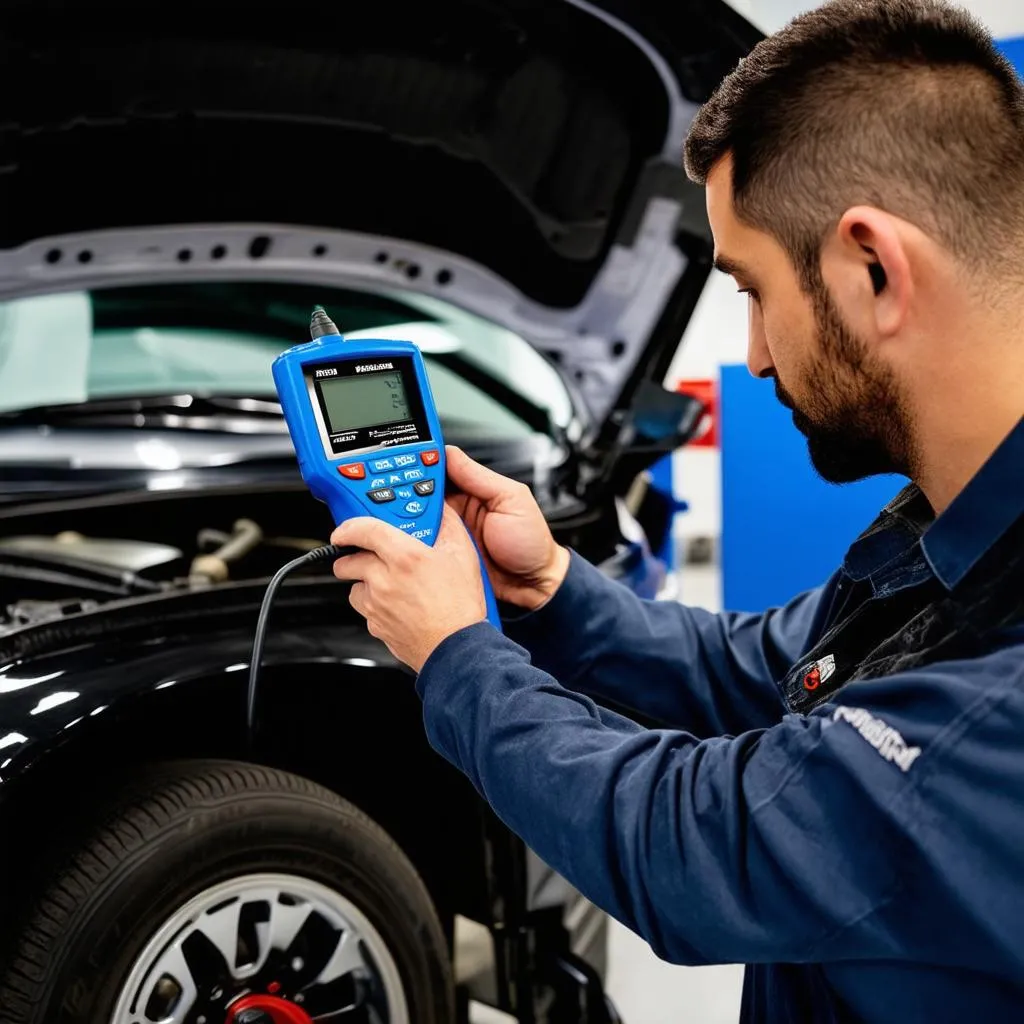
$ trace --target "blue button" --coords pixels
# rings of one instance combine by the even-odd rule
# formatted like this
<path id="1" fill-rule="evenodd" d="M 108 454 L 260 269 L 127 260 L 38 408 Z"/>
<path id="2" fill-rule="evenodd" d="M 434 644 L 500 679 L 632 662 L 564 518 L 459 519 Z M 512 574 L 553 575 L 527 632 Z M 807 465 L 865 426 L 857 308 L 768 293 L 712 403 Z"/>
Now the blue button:
<path id="1" fill-rule="evenodd" d="M 370 462 L 370 466 L 374 472 L 382 472 L 395 469 L 393 460 L 389 457 L 384 459 L 380 459 Z"/>
<path id="2" fill-rule="evenodd" d="M 412 488 L 406 487 L 396 488 L 396 494 L 399 499 L 412 499 L 414 496 L 414 492 Z"/>
<path id="3" fill-rule="evenodd" d="M 405 471 L 404 476 L 406 481 L 413 481 L 422 479 L 424 476 L 423 470 L 418 469 Z"/>
<path id="4" fill-rule="evenodd" d="M 382 477 L 380 478 L 373 478 L 370 483 L 371 489 L 383 488 L 387 486 L 387 479 Z"/>
<path id="5" fill-rule="evenodd" d="M 412 455 L 399 455 L 394 457 L 394 462 L 396 467 L 401 467 L 415 464 L 416 460 L 416 456 Z"/>
<path id="6" fill-rule="evenodd" d="M 388 485 L 394 485 L 402 483 L 402 474 L 393 473 L 389 475 Z"/>
<path id="7" fill-rule="evenodd" d="M 417 500 L 414 500 L 407 503 L 404 508 L 404 512 L 409 515 L 420 515 L 425 509 L 425 503 Z"/>

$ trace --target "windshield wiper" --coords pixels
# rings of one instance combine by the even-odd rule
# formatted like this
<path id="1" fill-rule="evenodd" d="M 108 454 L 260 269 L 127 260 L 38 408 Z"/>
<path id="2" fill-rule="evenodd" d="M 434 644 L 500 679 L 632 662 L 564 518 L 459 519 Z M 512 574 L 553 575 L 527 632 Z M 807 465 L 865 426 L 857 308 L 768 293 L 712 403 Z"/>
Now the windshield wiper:
<path id="1" fill-rule="evenodd" d="M 0 426 L 15 425 L 142 427 L 201 429 L 223 429 L 225 420 L 244 418 L 250 420 L 254 418 L 278 424 L 281 431 L 285 429 L 281 408 L 276 396 L 237 396 L 186 393 L 119 398 L 93 399 L 82 402 L 37 406 L 0 412 Z"/>

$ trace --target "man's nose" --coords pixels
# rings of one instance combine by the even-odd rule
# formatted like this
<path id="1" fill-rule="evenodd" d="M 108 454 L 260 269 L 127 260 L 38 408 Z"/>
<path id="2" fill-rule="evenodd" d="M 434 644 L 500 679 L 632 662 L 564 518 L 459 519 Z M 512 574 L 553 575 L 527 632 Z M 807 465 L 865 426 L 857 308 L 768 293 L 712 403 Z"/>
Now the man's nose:
<path id="1" fill-rule="evenodd" d="M 748 319 L 748 341 L 747 364 L 748 370 L 754 377 L 761 378 L 774 376 L 774 366 L 767 343 L 759 308 L 757 303 L 751 301 Z"/>

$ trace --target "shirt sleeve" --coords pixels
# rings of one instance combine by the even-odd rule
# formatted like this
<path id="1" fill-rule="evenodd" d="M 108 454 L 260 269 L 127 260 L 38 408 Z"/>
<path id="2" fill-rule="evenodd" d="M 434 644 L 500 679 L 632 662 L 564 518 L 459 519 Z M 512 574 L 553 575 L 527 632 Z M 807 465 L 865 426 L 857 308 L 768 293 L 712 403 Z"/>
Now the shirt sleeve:
<path id="1" fill-rule="evenodd" d="M 777 722 L 785 709 L 776 683 L 807 649 L 818 632 L 829 601 L 831 584 L 807 593 L 784 606 L 762 614 L 714 613 L 673 602 L 642 600 L 623 585 L 610 579 L 572 550 L 566 579 L 550 601 L 535 612 L 504 624 L 505 634 L 530 653 L 533 663 L 567 687 L 664 725 L 684 727 L 700 737 L 736 733 Z"/>
<path id="2" fill-rule="evenodd" d="M 893 953 L 896 943 L 879 911 L 915 873 L 908 847 L 914 803 L 908 788 L 921 753 L 865 708 L 787 717 L 769 729 L 701 741 L 687 732 L 646 729 L 559 685 L 549 674 L 531 665 L 527 652 L 483 622 L 449 637 L 431 656 L 418 679 L 430 744 L 466 774 L 508 827 L 591 900 L 647 940 L 660 958 L 683 964 L 825 961 Z M 895 706 L 915 699 L 911 682 L 874 681 L 857 688 Z"/>

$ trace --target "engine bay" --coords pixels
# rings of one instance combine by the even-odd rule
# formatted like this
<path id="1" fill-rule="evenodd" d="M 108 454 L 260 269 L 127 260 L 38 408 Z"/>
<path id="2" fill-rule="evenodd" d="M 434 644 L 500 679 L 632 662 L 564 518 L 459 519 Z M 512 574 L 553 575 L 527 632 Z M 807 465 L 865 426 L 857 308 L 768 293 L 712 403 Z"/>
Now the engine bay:
<path id="1" fill-rule="evenodd" d="M 12 529 L 0 535 L 0 634 L 89 610 L 107 602 L 214 587 L 226 583 L 270 577 L 284 563 L 327 542 L 331 525 L 320 505 L 302 493 L 279 492 L 275 494 L 195 496 L 188 502 L 167 496 L 155 503 L 145 498 L 105 507 L 91 503 L 92 507 L 39 509 L 39 515 L 16 517 L 27 530 Z M 301 524 L 301 531 L 295 535 L 280 528 L 286 520 Z"/>
<path id="2" fill-rule="evenodd" d="M 199 591 L 239 582 L 267 580 L 286 562 L 328 542 L 333 527 L 328 510 L 299 483 L 293 486 L 199 488 L 160 492 L 134 492 L 50 501 L 0 509 L 0 637 L 26 627 L 89 611 L 107 603 Z M 548 519 L 559 541 L 595 552 L 598 557 L 611 557 L 620 533 L 597 507 Z"/>

